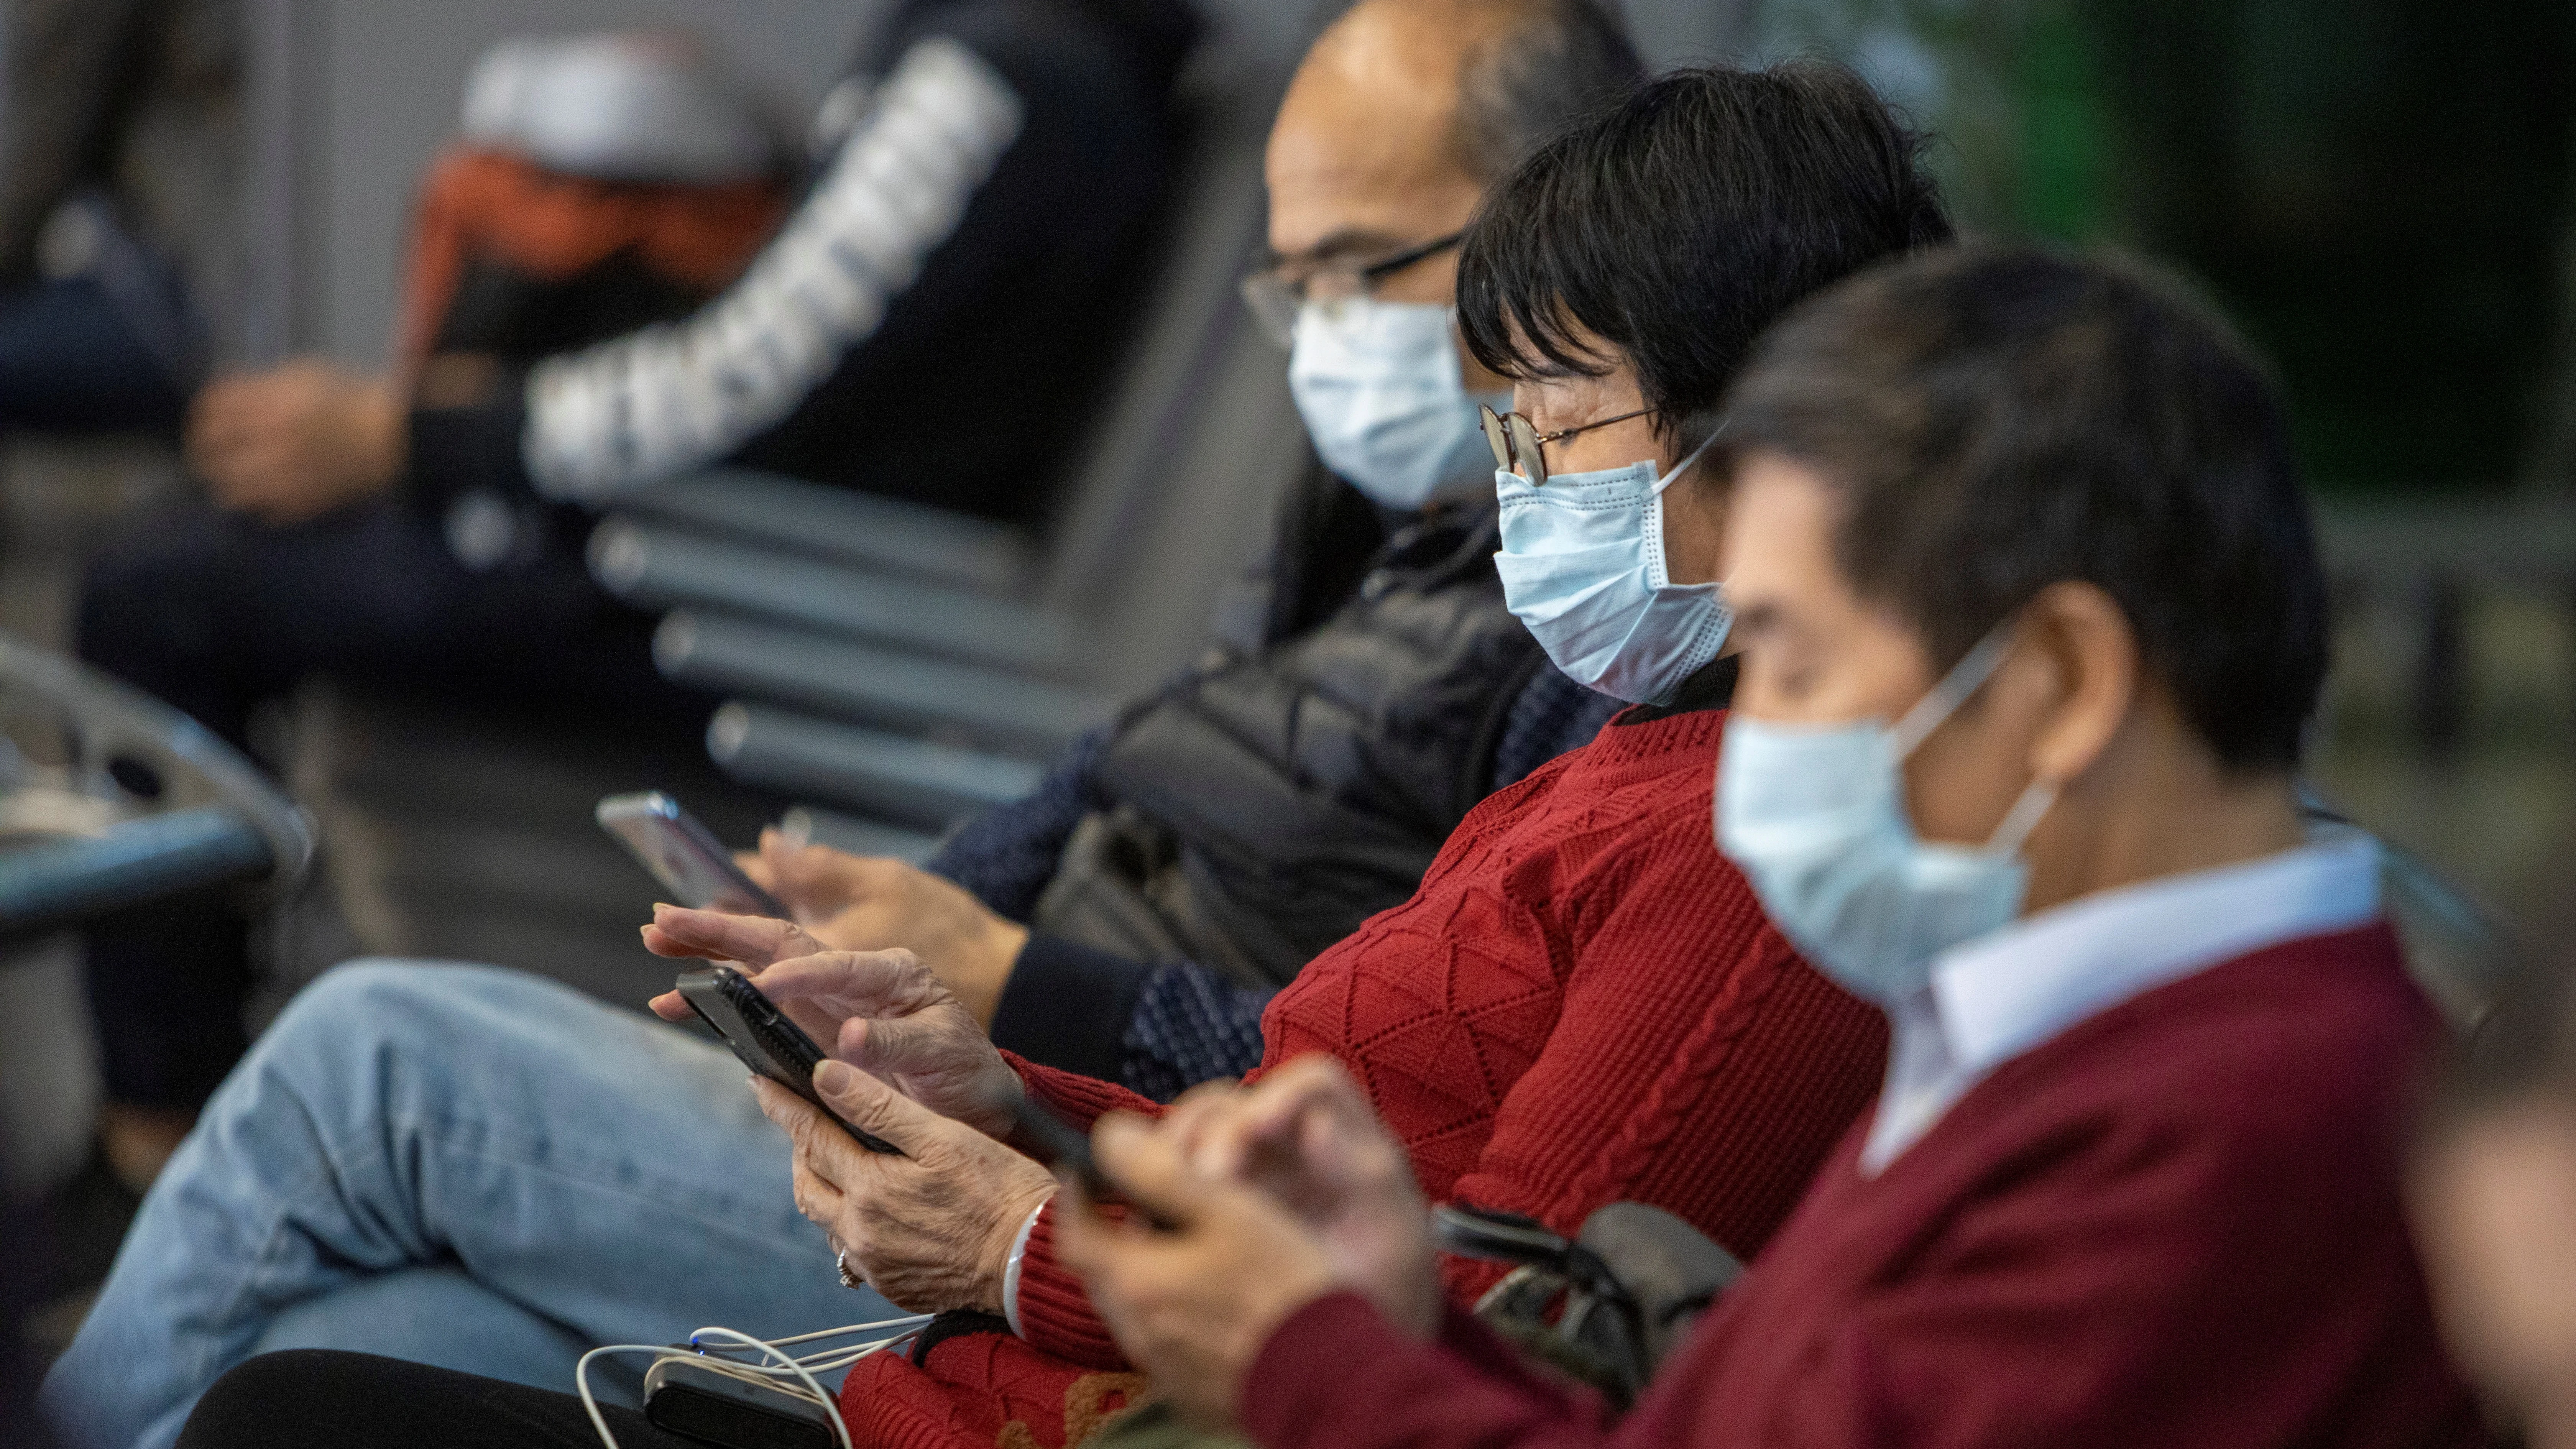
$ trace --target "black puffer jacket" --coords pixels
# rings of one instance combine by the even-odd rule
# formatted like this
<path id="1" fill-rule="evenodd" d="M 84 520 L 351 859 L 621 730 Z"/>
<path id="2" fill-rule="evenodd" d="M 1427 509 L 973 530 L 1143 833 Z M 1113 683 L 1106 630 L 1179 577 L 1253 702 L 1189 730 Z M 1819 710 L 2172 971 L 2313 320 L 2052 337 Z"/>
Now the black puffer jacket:
<path id="1" fill-rule="evenodd" d="M 1493 783 L 1495 751 L 1512 704 L 1545 656 L 1506 608 L 1492 558 L 1497 543 L 1494 505 L 1464 505 L 1427 518 L 1390 520 L 1320 469 L 1293 506 L 1275 566 L 1219 617 L 1219 642 L 1195 669 L 1123 718 L 1091 770 L 1095 794 L 1115 803 L 1105 847 L 1087 853 L 1077 838 L 1034 926 L 1151 960 L 1178 952 L 1252 984 L 1283 984 L 1321 949 L 1412 894 L 1443 840 Z M 1170 940 L 1100 920 L 1100 888 L 1124 884 Z M 1383 543 L 1364 546 L 1373 526 Z"/>

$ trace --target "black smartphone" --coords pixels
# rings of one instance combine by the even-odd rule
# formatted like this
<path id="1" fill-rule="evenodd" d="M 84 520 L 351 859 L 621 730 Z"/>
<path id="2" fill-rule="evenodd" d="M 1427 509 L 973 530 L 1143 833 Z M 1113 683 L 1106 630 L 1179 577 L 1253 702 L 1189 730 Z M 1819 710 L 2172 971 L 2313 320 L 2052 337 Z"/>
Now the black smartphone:
<path id="1" fill-rule="evenodd" d="M 1017 1135 L 1036 1152 L 1043 1164 L 1072 1172 L 1095 1203 L 1112 1199 L 1125 1200 L 1150 1226 L 1169 1231 L 1174 1225 L 1159 1214 L 1137 1203 L 1101 1171 L 1092 1151 L 1089 1135 L 1063 1120 L 1037 1098 L 1024 1094 L 1015 1112 Z"/>
<path id="2" fill-rule="evenodd" d="M 1089 1136 L 1065 1121 L 1034 1096 L 1024 1093 L 1015 1112 L 1015 1124 L 1024 1143 L 1035 1149 L 1040 1161 L 1051 1168 L 1060 1167 L 1072 1172 L 1095 1200 L 1118 1196 L 1118 1191 L 1102 1174 L 1092 1154 Z"/>
<path id="3" fill-rule="evenodd" d="M 605 798 L 596 806 L 595 819 L 653 874 L 678 905 L 791 920 L 789 909 L 745 874 L 713 834 L 662 791 L 649 791 Z"/>
<path id="4" fill-rule="evenodd" d="M 841 1120 L 813 1089 L 812 1074 L 826 1056 L 807 1034 L 736 969 L 720 964 L 681 972 L 674 987 L 701 1020 L 714 1030 L 748 1068 L 793 1092 L 841 1124 L 853 1139 L 870 1151 L 901 1156 L 900 1149 Z"/>

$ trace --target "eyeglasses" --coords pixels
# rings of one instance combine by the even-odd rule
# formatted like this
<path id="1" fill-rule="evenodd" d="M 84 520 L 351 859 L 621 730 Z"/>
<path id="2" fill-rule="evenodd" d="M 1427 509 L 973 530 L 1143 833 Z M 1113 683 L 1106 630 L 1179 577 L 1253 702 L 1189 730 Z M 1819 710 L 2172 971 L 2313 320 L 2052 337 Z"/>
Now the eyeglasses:
<path id="1" fill-rule="evenodd" d="M 1242 298 L 1269 334 L 1283 347 L 1291 343 L 1297 315 L 1309 301 L 1327 304 L 1369 296 L 1386 277 L 1459 245 L 1464 232 L 1456 232 L 1394 253 L 1372 262 L 1328 261 L 1292 261 L 1248 275 L 1241 284 Z"/>
<path id="2" fill-rule="evenodd" d="M 1540 434 L 1529 419 L 1516 411 L 1498 414 L 1489 406 L 1479 406 L 1480 422 L 1498 467 L 1520 474 L 1533 487 L 1544 486 L 1549 475 L 1541 446 L 1606 426 L 1655 413 L 1658 409 L 1647 407 L 1565 429 Z"/>

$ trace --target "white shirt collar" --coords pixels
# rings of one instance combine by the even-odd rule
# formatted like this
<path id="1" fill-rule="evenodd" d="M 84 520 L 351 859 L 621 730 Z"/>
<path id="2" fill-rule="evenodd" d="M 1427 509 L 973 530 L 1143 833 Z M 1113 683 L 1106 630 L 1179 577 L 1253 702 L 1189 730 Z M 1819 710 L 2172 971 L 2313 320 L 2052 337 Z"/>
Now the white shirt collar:
<path id="1" fill-rule="evenodd" d="M 2276 943 L 2355 927 L 2378 916 L 2379 852 L 2375 839 L 2349 826 L 2316 828 L 2305 844 L 2254 861 L 2159 879 L 2087 896 L 2016 922 L 1944 953 L 1932 968 L 1930 984 L 1890 1013 L 1893 1034 L 1888 1082 L 1860 1160 L 1863 1171 L 1874 1174 L 1922 1136 L 1966 1090 L 1994 1068 L 2093 1016 L 2168 983 Z"/>

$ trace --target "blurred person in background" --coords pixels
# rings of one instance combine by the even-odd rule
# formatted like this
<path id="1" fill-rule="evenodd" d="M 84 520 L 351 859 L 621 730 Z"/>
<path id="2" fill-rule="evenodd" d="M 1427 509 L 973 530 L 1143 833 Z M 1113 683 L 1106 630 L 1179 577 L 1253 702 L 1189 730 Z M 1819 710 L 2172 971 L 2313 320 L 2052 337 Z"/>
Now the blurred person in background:
<path id="1" fill-rule="evenodd" d="M 1641 68 L 1613 19 L 1592 0 L 1371 0 L 1337 23 L 1300 73 L 1273 130 L 1268 169 L 1275 262 L 1249 289 L 1290 334 L 1293 393 L 1324 461 L 1284 503 L 1276 547 L 1223 608 L 1204 659 L 1068 757 L 1036 794 L 973 823 L 924 870 L 771 840 L 757 870 L 818 938 L 844 950 L 906 944 L 944 974 L 1006 1047 L 1165 1100 L 1195 1082 L 1258 1065 L 1263 1006 L 1313 955 L 1411 895 L 1444 839 L 1477 801 L 1591 739 L 1622 701 L 1562 674 L 1509 608 L 1497 570 L 1493 462 L 1476 411 L 1508 386 L 1464 357 L 1450 325 L 1459 233 L 1490 184 L 1542 140 L 1637 83 Z M 205 1382 L 248 1352 L 302 1343 L 365 1347 L 559 1387 L 571 1359 L 592 1343 L 671 1335 L 705 1320 L 830 1323 L 854 1315 L 821 1237 L 792 1213 L 775 1133 L 755 1114 L 731 1055 L 521 973 L 373 967 L 330 973 L 291 1004 L 146 1206 L 117 1273 L 55 1380 L 54 1402 L 97 1443 L 165 1443 Z M 449 1149 L 498 1137 L 479 1173 L 410 1180 L 386 1176 L 371 1144 L 427 1128 Z M 277 1221 L 337 1268 L 255 1269 L 245 1235 Z M 292 1195 L 310 1180 L 338 1182 L 355 1222 L 407 1226 L 362 1245 L 329 1204 Z M 326 1105 L 344 1129 L 313 1143 L 280 1094 Z M 679 1259 L 629 1254 L 623 1243 L 686 1240 Z M 284 1160 L 317 1147 L 338 1166 Z"/>
<path id="2" fill-rule="evenodd" d="M 446 225 L 459 189 L 485 188 L 484 211 L 543 201 L 546 187 L 519 174 L 442 175 L 431 194 L 419 278 L 453 297 L 410 377 L 355 379 L 309 363 L 213 384 L 197 401 L 189 450 L 213 497 L 148 522 L 92 564 L 76 629 L 81 656 L 242 744 L 252 708 L 316 672 L 473 706 L 595 713 L 632 732 L 665 730 L 691 748 L 710 702 L 662 681 L 649 659 L 650 618 L 611 600 L 590 581 L 580 548 L 594 510 L 624 490 L 726 457 L 989 515 L 1026 512 L 1117 351 L 1119 300 L 1163 192 L 1172 148 L 1171 85 L 1196 23 L 1178 0 L 906 0 L 822 110 L 823 158 L 810 191 L 733 285 L 683 315 L 569 350 L 535 355 L 561 331 L 491 323 L 497 268 L 475 272 Z M 109 1104 L 102 1137 L 122 1178 L 147 1182 L 244 1046 L 248 924 L 224 905 L 190 901 L 135 913 L 90 931 L 87 969 Z M 522 302 L 499 312 L 561 326 L 561 311 Z M 541 106 L 546 87 L 519 86 L 516 104 Z"/>
<path id="3" fill-rule="evenodd" d="M 2409 1187 L 2414 1220 L 2424 1251 L 2446 1340 L 2479 1390 L 2493 1424 L 2532 1449 L 2576 1447 L 2576 956 L 2525 969 L 2441 1080 L 2421 1126 Z"/>
<path id="4" fill-rule="evenodd" d="M 1103 1124 L 1102 1166 L 1171 1232 L 1067 1211 L 1061 1247 L 1128 1350 L 1194 1423 L 1239 1428 L 1270 1449 L 1383 1445 L 2473 1445 L 2475 1411 L 2444 1361 L 2400 1205 L 2399 1131 L 2414 1070 L 2440 1032 L 2379 909 L 2376 845 L 2350 827 L 2307 828 L 2292 779 L 2327 662 L 2326 591 L 2281 411 L 2261 370 L 2199 303 L 2129 265 L 1971 247 L 1872 272 L 1800 311 L 1770 336 L 1727 403 L 1734 481 L 1723 554 L 1746 664 L 1720 762 L 1715 830 L 1776 921 L 1818 968 L 1886 1013 L 1894 1036 L 1886 1084 L 1764 1253 L 1705 1315 L 1627 1418 L 1534 1369 L 1441 1294 L 1422 1193 L 1351 1079 L 1323 1064 L 1245 1090 L 1211 1091 L 1176 1125 Z"/>
<path id="5" fill-rule="evenodd" d="M 48 1265 L 60 1249 L 55 1225 L 36 1200 L 16 1184 L 0 1180 L 0 1240 L 10 1244 L 10 1251 L 0 1255 L 0 1440 L 18 1449 L 48 1449 L 54 1438 L 37 1412 L 35 1363 L 26 1346 L 24 1319 L 35 1310 L 52 1286 L 44 1282 Z M 8 1161 L 9 1133 L 0 1125 L 0 1162 Z"/>
<path id="6" fill-rule="evenodd" d="M 224 0 L 18 0 L 7 12 L 5 75 L 0 75 L 0 431 L 177 434 L 189 394 L 203 375 L 210 338 L 229 331 L 242 280 L 238 202 L 239 14 Z"/>
<path id="7" fill-rule="evenodd" d="M 1569 1231 L 1613 1199 L 1650 1202 L 1751 1257 L 1869 1091 L 1884 1042 L 1874 1013 L 1807 967 L 1772 928 L 1709 834 L 1710 783 L 1735 671 L 1715 556 L 1727 530 L 1725 485 L 1697 469 L 1720 433 L 1719 401 L 1758 331 L 1797 300 L 1870 261 L 1946 240 L 1950 229 L 1916 160 L 1922 143 L 1851 71 L 1812 62 L 1766 70 L 1696 69 L 1660 78 L 1548 141 L 1495 185 L 1470 226 L 1458 261 L 1461 328 L 1487 366 L 1514 368 L 1520 403 L 1497 452 L 1527 472 L 1496 475 L 1505 591 L 1558 663 L 1640 698 L 1585 746 L 1482 802 L 1453 832 L 1412 897 L 1321 954 L 1273 1000 L 1262 1021 L 1264 1074 L 1312 1054 L 1345 1064 L 1394 1128 L 1387 1147 L 1438 1195 Z M 795 1145 L 795 1198 L 888 1300 L 938 1314 L 909 1353 L 861 1359 L 839 1395 L 853 1441 L 910 1448 L 1072 1444 L 1154 1389 L 1126 1363 L 1054 1249 L 1056 1180 L 1012 1144 L 1023 1105 L 1085 1123 L 1106 1110 L 1162 1110 L 1118 1084 L 1007 1057 L 909 952 L 837 952 L 781 921 L 663 908 L 646 942 L 659 952 L 735 960 L 836 1054 L 814 1077 L 831 1110 L 901 1150 L 867 1154 L 803 1101 L 760 1093 Z M 364 1355 L 302 1352 L 253 1359 L 210 1390 L 181 1440 L 195 1447 L 565 1444 L 589 1422 L 577 1398 Z M 1463 1307 L 1504 1277 L 1505 1265 L 1454 1261 L 1434 1291 Z M 1371 24 L 1472 13 L 1463 6 L 1372 6 Z M 1544 326 L 1543 355 L 1496 342 Z M 663 1444 L 633 1415 L 615 1427 Z"/>

